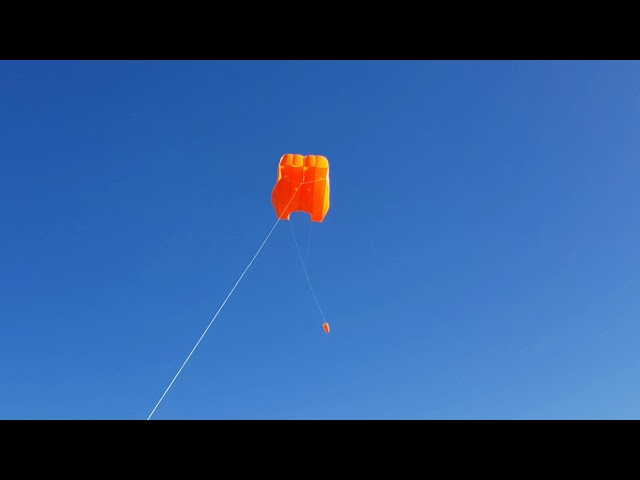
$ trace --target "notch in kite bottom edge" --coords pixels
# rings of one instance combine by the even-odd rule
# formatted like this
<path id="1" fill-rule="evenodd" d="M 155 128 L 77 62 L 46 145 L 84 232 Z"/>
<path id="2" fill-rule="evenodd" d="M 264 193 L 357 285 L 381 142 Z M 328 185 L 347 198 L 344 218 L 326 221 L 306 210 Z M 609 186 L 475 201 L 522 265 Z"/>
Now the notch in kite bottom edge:
<path id="1" fill-rule="evenodd" d="M 330 328 L 328 323 L 326 322 L 324 323 L 323 324 L 323 328 L 326 333 L 329 333 L 330 332 Z"/>

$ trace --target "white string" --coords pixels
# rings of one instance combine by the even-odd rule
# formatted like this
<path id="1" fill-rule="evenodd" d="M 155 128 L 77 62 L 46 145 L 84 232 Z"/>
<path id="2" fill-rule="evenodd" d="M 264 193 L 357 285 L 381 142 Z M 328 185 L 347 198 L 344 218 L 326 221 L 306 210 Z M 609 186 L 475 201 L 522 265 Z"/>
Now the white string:
<path id="1" fill-rule="evenodd" d="M 326 321 L 315 293 L 310 280 L 309 277 L 306 266 L 303 260 L 293 228 L 292 224 L 290 223 L 292 233 L 298 254 L 309 286 L 312 294 L 321 316 L 324 322 L 326 323 Z"/>
<path id="2" fill-rule="evenodd" d="M 262 249 L 280 221 L 284 217 L 280 216 L 267 235 L 252 259 L 242 273 L 218 310 L 197 342 L 180 368 L 154 408 L 147 419 L 148 421 L 156 410 L 181 372 L 200 343 L 209 329 L 228 300 Z M 283 210 L 283 216 L 286 210 L 299 190 L 299 186 Z M 322 180 L 325 178 L 307 182 L 302 182 L 300 185 Z"/>
<path id="3" fill-rule="evenodd" d="M 311 230 L 312 222 L 309 222 L 309 228 L 307 242 L 307 246 L 305 255 L 304 264 L 306 267 L 307 263 L 308 255 L 310 246 Z"/>

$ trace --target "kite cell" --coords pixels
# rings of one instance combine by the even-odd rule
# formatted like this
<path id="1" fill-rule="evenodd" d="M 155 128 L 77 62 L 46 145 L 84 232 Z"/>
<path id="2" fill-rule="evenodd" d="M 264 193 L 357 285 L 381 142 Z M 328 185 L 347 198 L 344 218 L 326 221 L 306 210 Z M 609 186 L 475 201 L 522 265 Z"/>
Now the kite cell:
<path id="1" fill-rule="evenodd" d="M 278 170 L 277 181 L 272 193 L 272 202 L 279 219 L 290 220 L 291 212 L 306 212 L 310 214 L 312 221 L 317 222 L 323 221 L 329 209 L 330 203 L 329 164 L 327 158 L 323 156 L 313 155 L 286 154 L 281 157 Z"/>

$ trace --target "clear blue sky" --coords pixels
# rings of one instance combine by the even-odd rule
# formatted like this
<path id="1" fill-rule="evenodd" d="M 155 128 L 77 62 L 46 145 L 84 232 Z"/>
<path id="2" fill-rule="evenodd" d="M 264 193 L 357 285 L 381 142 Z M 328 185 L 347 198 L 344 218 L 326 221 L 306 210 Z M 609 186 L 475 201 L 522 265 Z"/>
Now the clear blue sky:
<path id="1" fill-rule="evenodd" d="M 324 222 L 311 224 L 303 213 L 280 222 L 151 418 L 156 419 L 483 419 L 640 418 L 640 62 L 573 61 L 1 61 L 0 72 L 0 419 L 143 419 L 147 418 L 277 219 L 270 200 L 280 157 L 286 153 L 325 155 L 331 166 L 331 208 Z M 303 273 L 290 226 L 304 252 L 310 232 L 308 267 L 314 290 L 332 332 L 324 334 L 321 317 Z"/>

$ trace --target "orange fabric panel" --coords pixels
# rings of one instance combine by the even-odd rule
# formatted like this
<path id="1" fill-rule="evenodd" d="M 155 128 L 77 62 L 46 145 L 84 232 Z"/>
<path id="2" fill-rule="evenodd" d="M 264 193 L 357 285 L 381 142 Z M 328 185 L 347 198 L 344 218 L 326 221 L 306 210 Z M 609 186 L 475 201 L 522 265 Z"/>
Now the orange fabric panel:
<path id="1" fill-rule="evenodd" d="M 328 323 L 323 323 L 323 327 L 325 332 L 328 333 L 330 332 L 330 328 Z"/>
<path id="2" fill-rule="evenodd" d="M 289 220 L 292 212 L 300 211 L 309 213 L 313 222 L 323 222 L 330 206 L 330 200 L 329 164 L 326 157 L 315 155 L 284 154 L 281 158 L 278 170 L 277 182 L 272 193 L 272 203 L 279 218 Z"/>

